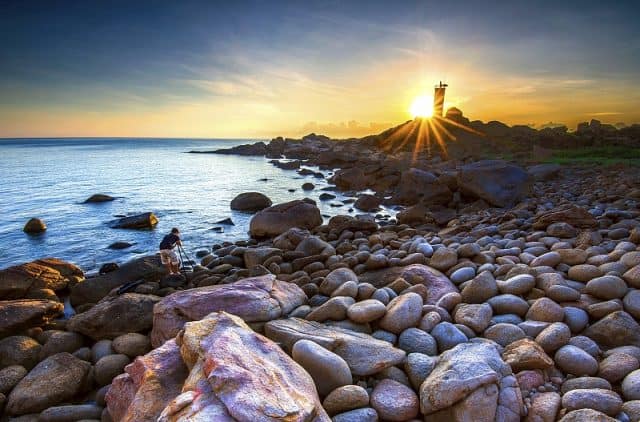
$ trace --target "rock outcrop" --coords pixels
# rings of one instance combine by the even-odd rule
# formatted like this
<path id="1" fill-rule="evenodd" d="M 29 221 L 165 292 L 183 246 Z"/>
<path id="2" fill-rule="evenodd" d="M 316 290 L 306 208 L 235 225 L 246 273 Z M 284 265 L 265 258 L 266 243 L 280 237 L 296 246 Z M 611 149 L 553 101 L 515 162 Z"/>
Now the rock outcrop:
<path id="1" fill-rule="evenodd" d="M 322 224 L 322 218 L 319 209 L 313 204 L 300 200 L 293 201 L 279 204 L 266 208 L 254 215 L 250 223 L 249 233 L 254 237 L 273 237 L 285 232 L 289 229 L 295 227 L 306 229 L 312 229 Z"/>

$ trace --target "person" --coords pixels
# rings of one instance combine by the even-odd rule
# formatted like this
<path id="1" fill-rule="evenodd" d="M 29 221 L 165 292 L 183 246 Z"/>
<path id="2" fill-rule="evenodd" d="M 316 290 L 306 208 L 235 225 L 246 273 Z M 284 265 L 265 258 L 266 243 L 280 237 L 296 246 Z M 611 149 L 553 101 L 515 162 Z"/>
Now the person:
<path id="1" fill-rule="evenodd" d="M 180 233 L 178 228 L 172 228 L 171 232 L 163 238 L 159 248 L 160 249 L 161 261 L 167 268 L 170 274 L 179 274 L 179 259 L 175 249 L 176 245 L 182 245 L 180 238 Z"/>

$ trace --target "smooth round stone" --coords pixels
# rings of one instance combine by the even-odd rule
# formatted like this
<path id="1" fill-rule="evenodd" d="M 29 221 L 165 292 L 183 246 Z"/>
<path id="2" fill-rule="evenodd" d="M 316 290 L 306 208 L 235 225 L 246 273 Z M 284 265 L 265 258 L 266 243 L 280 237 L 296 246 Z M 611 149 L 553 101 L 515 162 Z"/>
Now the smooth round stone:
<path id="1" fill-rule="evenodd" d="M 360 302 L 356 302 L 347 309 L 347 314 L 348 318 L 355 322 L 362 323 L 370 322 L 378 319 L 385 315 L 387 310 L 385 305 L 380 301 L 373 299 L 368 299 Z"/>
<path id="2" fill-rule="evenodd" d="M 419 353 L 409 353 L 404 365 L 405 371 L 414 389 L 418 390 L 424 381 L 434 369 L 437 364 L 438 358 Z"/>
<path id="3" fill-rule="evenodd" d="M 580 249 L 560 249 L 556 251 L 561 255 L 562 263 L 573 266 L 574 265 L 579 265 L 585 263 L 589 255 L 584 250 Z"/>
<path id="4" fill-rule="evenodd" d="M 580 292 L 570 287 L 562 285 L 553 285 L 546 290 L 546 293 L 549 298 L 558 303 L 575 301 L 579 300 L 580 296 Z"/>
<path id="5" fill-rule="evenodd" d="M 640 421 L 640 400 L 634 400 L 623 403 L 622 410 L 630 419 L 632 421 Z"/>
<path id="6" fill-rule="evenodd" d="M 605 358 L 612 354 L 617 353 L 622 353 L 630 355 L 636 358 L 640 363 L 640 347 L 629 345 L 621 346 L 607 350 L 604 354 Z"/>
<path id="7" fill-rule="evenodd" d="M 481 252 L 481 248 L 478 244 L 474 243 L 467 243 L 458 247 L 457 250 L 458 256 L 464 258 L 471 258 L 480 253 Z"/>
<path id="8" fill-rule="evenodd" d="M 537 257 L 530 263 L 530 267 L 536 267 L 545 266 L 554 267 L 561 262 L 561 256 L 557 252 L 553 251 L 552 252 L 548 252 Z"/>
<path id="9" fill-rule="evenodd" d="M 523 322 L 522 318 L 517 315 L 513 314 L 503 314 L 501 315 L 496 315 L 492 317 L 490 325 L 492 325 L 502 323 L 517 325 Z"/>
<path id="10" fill-rule="evenodd" d="M 112 347 L 112 340 L 99 340 L 92 346 L 91 351 L 92 357 L 92 361 L 94 364 L 104 357 L 115 353 Z"/>
<path id="11" fill-rule="evenodd" d="M 489 304 L 483 303 L 485 304 L 462 304 L 455 308 L 454 321 L 459 324 L 463 324 L 477 333 L 481 333 L 489 326 L 492 316 L 492 309 Z"/>
<path id="12" fill-rule="evenodd" d="M 630 268 L 637 265 L 640 265 L 640 251 L 632 251 L 625 253 L 620 259 L 620 263 L 621 263 L 627 267 Z"/>
<path id="13" fill-rule="evenodd" d="M 614 312 L 623 310 L 623 305 L 622 301 L 618 299 L 615 299 L 602 302 L 594 303 L 588 306 L 587 310 L 590 316 L 594 319 L 600 319 Z"/>
<path id="14" fill-rule="evenodd" d="M 559 323 L 553 323 L 544 329 L 534 340 L 548 353 L 551 353 L 568 343 L 571 337 L 571 330 L 566 324 L 558 322 Z"/>
<path id="15" fill-rule="evenodd" d="M 342 296 L 355 298 L 358 293 L 358 283 L 355 281 L 347 281 L 334 290 L 331 294 L 331 297 L 335 297 Z"/>
<path id="16" fill-rule="evenodd" d="M 561 399 L 560 395 L 554 392 L 546 392 L 544 393 L 536 394 L 531 397 L 531 404 L 528 408 L 527 421 L 555 421 L 556 417 L 561 405 Z"/>
<path id="17" fill-rule="evenodd" d="M 436 325 L 442 321 L 442 318 L 438 312 L 432 311 L 426 313 L 421 319 L 418 328 L 426 332 L 430 332 Z"/>
<path id="18" fill-rule="evenodd" d="M 587 312 L 582 309 L 574 307 L 564 307 L 565 316 L 564 321 L 569 327 L 572 333 L 579 333 L 587 327 L 589 319 Z"/>
<path id="19" fill-rule="evenodd" d="M 384 379 L 377 384 L 371 395 L 371 405 L 377 412 L 381 419 L 389 421 L 407 421 L 416 417 L 419 412 L 419 402 L 418 397 L 412 389 L 396 381 L 388 379 Z"/>
<path id="20" fill-rule="evenodd" d="M 631 290 L 623 297 L 623 304 L 624 310 L 630 314 L 639 321 L 640 319 L 640 290 Z"/>
<path id="21" fill-rule="evenodd" d="M 588 337 L 584 336 L 575 336 L 570 339 L 569 344 L 577 347 L 583 350 L 592 356 L 592 357 L 597 358 L 600 354 L 600 349 L 598 345 L 595 341 Z"/>
<path id="22" fill-rule="evenodd" d="M 505 280 L 496 280 L 497 285 L 500 292 L 504 294 L 523 295 L 529 292 L 535 285 L 535 279 L 532 275 L 528 274 L 520 274 Z"/>
<path id="23" fill-rule="evenodd" d="M 625 272 L 622 277 L 629 285 L 630 286 L 636 288 L 640 288 L 640 265 L 637 265 Z"/>
<path id="24" fill-rule="evenodd" d="M 132 358 L 146 354 L 151 350 L 151 346 L 149 338 L 143 334 L 135 333 L 130 333 L 117 337 L 113 340 L 112 347 L 116 353 L 124 354 Z"/>
<path id="25" fill-rule="evenodd" d="M 48 422 L 72 421 L 91 420 L 100 419 L 103 409 L 103 407 L 93 404 L 81 404 L 79 405 L 67 405 L 51 407 L 41 412 L 37 421 Z"/>
<path id="26" fill-rule="evenodd" d="M 614 416 L 620 412 L 623 403 L 619 395 L 612 391 L 607 389 L 577 389 L 567 392 L 562 398 L 562 406 L 569 411 L 583 409 L 592 409 L 606 414 L 610 416 Z"/>
<path id="27" fill-rule="evenodd" d="M 476 273 L 474 268 L 470 267 L 464 267 L 458 269 L 451 274 L 450 279 L 453 283 L 457 285 L 469 280 L 475 277 Z"/>
<path id="28" fill-rule="evenodd" d="M 592 422 L 621 422 L 616 419 L 612 418 L 601 412 L 591 409 L 581 409 L 568 412 L 565 416 L 560 419 L 559 422 L 583 422 L 587 421 Z"/>
<path id="29" fill-rule="evenodd" d="M 383 329 L 392 333 L 399 334 L 407 328 L 417 326 L 422 316 L 422 312 L 423 300 L 421 296 L 415 293 L 407 293 L 394 298 L 387 306 L 387 312 L 380 321 L 379 326 Z"/>
<path id="30" fill-rule="evenodd" d="M 441 322 L 432 329 L 431 334 L 436 340 L 439 353 L 441 353 L 454 347 L 458 344 L 467 342 L 469 340 L 464 333 L 459 330 L 456 326 L 448 322 Z"/>
<path id="31" fill-rule="evenodd" d="M 376 289 L 372 284 L 368 283 L 360 283 L 358 286 L 358 293 L 356 298 L 358 301 L 362 301 L 368 299 L 370 299 L 376 290 Z"/>
<path id="32" fill-rule="evenodd" d="M 437 301 L 436 306 L 440 307 L 450 312 L 459 304 L 460 304 L 462 300 L 461 295 L 457 292 L 451 292 L 444 295 Z"/>
<path id="33" fill-rule="evenodd" d="M 498 294 L 498 288 L 495 280 L 492 274 L 486 271 L 479 274 L 471 280 L 465 283 L 461 293 L 463 303 L 482 303 L 486 301 L 490 298 Z"/>
<path id="34" fill-rule="evenodd" d="M 355 299 L 351 297 L 339 296 L 341 297 L 333 297 L 315 309 L 307 315 L 306 319 L 310 321 L 315 321 L 322 322 L 327 320 L 340 321 L 346 319 L 347 315 L 347 309 L 355 303 Z"/>
<path id="35" fill-rule="evenodd" d="M 323 407 L 331 417 L 333 415 L 368 406 L 369 402 L 369 394 L 363 387 L 356 385 L 346 385 L 337 388 L 329 393 L 322 403 Z"/>
<path id="36" fill-rule="evenodd" d="M 296 342 L 292 349 L 292 358 L 304 368 L 312 377 L 321 396 L 325 396 L 335 389 L 352 383 L 352 376 L 349 367 L 342 357 L 309 340 L 302 339 Z"/>
<path id="37" fill-rule="evenodd" d="M 606 275 L 604 276 L 595 278 L 589 281 L 586 285 L 584 292 L 600 299 L 607 300 L 622 298 L 627 292 L 627 284 L 619 277 L 611 275 Z"/>
<path id="38" fill-rule="evenodd" d="M 494 341 L 504 347 L 513 342 L 526 337 L 526 335 L 524 331 L 516 325 L 505 323 L 498 323 L 487 328 L 483 333 L 483 337 Z"/>
<path id="39" fill-rule="evenodd" d="M 606 380 L 602 378 L 596 377 L 577 377 L 575 378 L 567 379 L 562 385 L 561 389 L 561 393 L 564 394 L 571 390 L 580 389 L 607 389 L 611 390 L 612 388 L 611 384 Z"/>
<path id="40" fill-rule="evenodd" d="M 358 278 L 356 274 L 349 268 L 339 268 L 330 272 L 325 278 L 320 286 L 320 292 L 326 296 L 330 296 L 333 291 L 343 284 L 349 281 L 353 281 L 357 282 Z"/>
<path id="41" fill-rule="evenodd" d="M 92 360 L 91 355 L 91 349 L 87 347 L 82 347 L 71 354 L 79 359 L 89 362 L 93 361 Z"/>
<path id="42" fill-rule="evenodd" d="M 17 365 L 11 365 L 0 370 L 0 394 L 8 395 L 9 393 L 28 372 L 23 366 Z"/>
<path id="43" fill-rule="evenodd" d="M 332 418 L 332 422 L 378 422 L 378 415 L 375 409 L 368 407 L 353 410 L 336 415 Z"/>
<path id="44" fill-rule="evenodd" d="M 558 350 L 555 355 L 554 358 L 557 368 L 558 367 L 566 373 L 578 376 L 587 375 L 595 375 L 598 370 L 598 361 L 589 354 L 583 350 L 572 345 L 565 345 Z"/>
<path id="45" fill-rule="evenodd" d="M 640 369 L 637 369 L 626 376 L 623 381 L 621 385 L 623 395 L 626 400 L 640 400 Z"/>
<path id="46" fill-rule="evenodd" d="M 403 370 L 395 366 L 391 366 L 386 368 L 379 372 L 374 375 L 377 380 L 387 379 L 391 379 L 409 387 L 411 385 L 409 380 L 407 376 Z"/>
<path id="47" fill-rule="evenodd" d="M 597 267 L 593 265 L 585 264 L 577 265 L 570 268 L 568 272 L 568 276 L 570 279 L 582 282 L 587 282 L 594 278 L 599 277 L 603 275 L 601 270 Z"/>
<path id="48" fill-rule="evenodd" d="M 391 301 L 391 298 L 387 290 L 383 289 L 378 289 L 371 295 L 371 299 L 377 300 L 386 305 Z"/>
<path id="49" fill-rule="evenodd" d="M 426 257 L 430 257 L 433 255 L 434 251 L 433 247 L 428 243 L 426 242 L 424 243 L 420 243 L 415 249 L 416 252 L 421 254 L 425 256 Z"/>
<path id="50" fill-rule="evenodd" d="M 616 383 L 624 378 L 631 372 L 639 368 L 640 368 L 640 364 L 636 358 L 630 355 L 623 353 L 614 353 L 602 360 L 599 365 L 598 376 L 612 383 Z"/>
<path id="51" fill-rule="evenodd" d="M 456 250 L 448 248 L 438 248 L 431 257 L 428 265 L 441 271 L 445 271 L 457 264 L 457 260 L 458 258 Z"/>
<path id="52" fill-rule="evenodd" d="M 551 324 L 547 322 L 527 320 L 517 325 L 522 329 L 527 336 L 535 338 L 540 332 Z"/>
<path id="53" fill-rule="evenodd" d="M 54 354 L 65 352 L 71 353 L 84 346 L 84 339 L 81 334 L 74 332 L 51 330 L 46 333 L 50 333 L 41 351 L 41 359 L 43 359 Z"/>
<path id="54" fill-rule="evenodd" d="M 521 297 L 510 294 L 502 294 L 491 298 L 486 302 L 492 307 L 494 314 L 515 314 L 522 317 L 526 315 L 529 309 L 529 304 L 523 299 Z"/>
<path id="55" fill-rule="evenodd" d="M 124 367 L 130 363 L 129 357 L 123 354 L 116 354 L 105 356 L 94 365 L 94 373 L 96 382 L 100 387 L 111 383 L 112 380 L 118 375 L 124 372 Z"/>
<path id="56" fill-rule="evenodd" d="M 417 328 L 408 328 L 401 333 L 398 339 L 398 347 L 408 353 L 420 353 L 431 356 L 437 355 L 437 345 L 435 339 L 429 334 Z"/>
<path id="57" fill-rule="evenodd" d="M 564 311 L 562 307 L 549 298 L 544 297 L 536 300 L 530 307 L 526 315 L 526 319 L 548 322 L 561 322 L 564 318 Z"/>

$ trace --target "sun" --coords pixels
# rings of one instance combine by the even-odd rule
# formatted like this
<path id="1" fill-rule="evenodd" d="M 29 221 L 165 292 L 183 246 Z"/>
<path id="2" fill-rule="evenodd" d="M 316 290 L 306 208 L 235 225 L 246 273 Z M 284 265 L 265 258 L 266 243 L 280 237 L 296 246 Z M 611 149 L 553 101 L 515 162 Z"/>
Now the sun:
<path id="1" fill-rule="evenodd" d="M 433 97 L 426 95 L 422 95 L 415 98 L 412 103 L 409 110 L 411 114 L 414 118 L 418 117 L 425 118 L 431 117 L 433 114 Z"/>

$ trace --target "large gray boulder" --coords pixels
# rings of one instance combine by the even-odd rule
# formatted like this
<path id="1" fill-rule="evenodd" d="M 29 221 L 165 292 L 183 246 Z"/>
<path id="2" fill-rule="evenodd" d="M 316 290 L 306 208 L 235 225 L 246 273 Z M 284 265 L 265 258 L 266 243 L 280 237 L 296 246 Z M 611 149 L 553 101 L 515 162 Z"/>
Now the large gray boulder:
<path id="1" fill-rule="evenodd" d="M 396 191 L 392 199 L 393 203 L 404 205 L 412 205 L 421 202 L 428 204 L 446 204 L 452 199 L 452 193 L 448 186 L 440 182 L 435 175 L 427 171 L 414 168 L 410 168 L 402 173 L 401 178 Z"/>
<path id="2" fill-rule="evenodd" d="M 502 360 L 495 344 L 489 342 L 462 343 L 440 355 L 438 363 L 420 387 L 420 398 L 421 410 L 427 420 L 468 421 L 486 422 L 501 421 L 519 421 L 524 407 L 518 383 L 509 366 Z"/>
<path id="3" fill-rule="evenodd" d="M 499 160 L 482 160 L 461 167 L 457 176 L 457 183 L 460 191 L 465 195 L 484 200 L 490 204 L 499 207 L 509 207 L 529 194 L 531 187 L 531 179 L 528 173 L 518 166 Z"/>
<path id="4" fill-rule="evenodd" d="M 251 220 L 249 229 L 251 237 L 273 237 L 285 232 L 289 229 L 295 227 L 306 229 L 312 229 L 322 224 L 322 218 L 319 210 L 317 206 L 309 202 L 301 200 L 295 200 L 289 202 L 278 204 L 264 209 L 255 214 Z"/>

